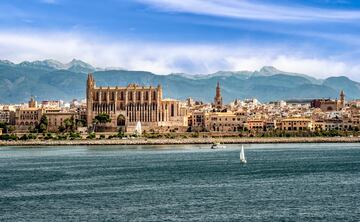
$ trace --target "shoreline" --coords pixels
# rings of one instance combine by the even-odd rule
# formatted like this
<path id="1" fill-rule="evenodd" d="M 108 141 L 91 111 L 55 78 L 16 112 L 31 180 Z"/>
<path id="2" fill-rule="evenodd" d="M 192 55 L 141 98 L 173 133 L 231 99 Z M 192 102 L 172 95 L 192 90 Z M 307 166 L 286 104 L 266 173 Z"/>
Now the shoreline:
<path id="1" fill-rule="evenodd" d="M 88 139 L 84 140 L 39 140 L 17 141 L 0 141 L 0 147 L 3 146 L 67 146 L 100 145 L 176 145 L 199 144 L 211 144 L 217 142 L 224 144 L 264 144 L 287 143 L 360 143 L 360 137 L 300 137 L 286 138 L 282 137 L 274 138 L 263 138 L 249 137 L 247 138 L 198 138 L 176 139 L 147 139 L 143 138 L 135 139 L 108 139 L 94 140 Z"/>

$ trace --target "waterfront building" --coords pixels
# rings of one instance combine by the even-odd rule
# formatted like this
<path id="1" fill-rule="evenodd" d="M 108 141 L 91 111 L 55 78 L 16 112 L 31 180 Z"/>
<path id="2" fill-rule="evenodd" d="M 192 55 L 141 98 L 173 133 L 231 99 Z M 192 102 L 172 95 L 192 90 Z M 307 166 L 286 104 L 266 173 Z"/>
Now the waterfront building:
<path id="1" fill-rule="evenodd" d="M 42 116 L 44 110 L 42 108 L 32 107 L 21 107 L 16 110 L 15 121 L 16 129 L 19 131 L 26 131 L 30 129 L 31 128 L 35 128 L 39 123 Z"/>
<path id="2" fill-rule="evenodd" d="M 43 115 L 47 117 L 48 121 L 48 126 L 47 130 L 50 132 L 59 132 L 60 127 L 64 127 L 64 121 L 68 119 L 73 121 L 75 125 L 76 117 L 77 113 L 76 112 L 58 109 L 46 109 L 43 114 Z"/>
<path id="3" fill-rule="evenodd" d="M 313 130 L 313 120 L 308 118 L 287 118 L 281 120 L 281 129 L 285 131 L 291 131 L 308 130 Z"/>
<path id="4" fill-rule="evenodd" d="M 191 113 L 189 117 L 189 126 L 190 126 L 194 128 L 198 128 L 205 127 L 205 113 L 204 111 L 196 110 Z"/>
<path id="5" fill-rule="evenodd" d="M 262 119 L 248 119 L 247 122 L 247 128 L 248 130 L 259 131 L 264 131 L 266 128 L 266 121 Z"/>
<path id="6" fill-rule="evenodd" d="M 273 119 L 269 119 L 265 121 L 265 130 L 268 131 L 269 131 L 277 129 L 277 120 L 275 119 L 271 120 Z"/>
<path id="7" fill-rule="evenodd" d="M 11 107 L 8 106 L 3 106 L 1 110 L 0 108 L 0 123 L 5 123 L 11 125 L 15 125 L 15 111 L 9 108 Z"/>
<path id="8" fill-rule="evenodd" d="M 333 118 L 334 119 L 330 119 L 324 120 L 324 130 L 330 131 L 333 130 L 341 130 L 345 131 L 349 130 L 353 130 L 353 128 L 354 128 L 351 120 L 347 119 Z"/>
<path id="9" fill-rule="evenodd" d="M 89 73 L 87 83 L 87 126 L 92 128 L 94 119 L 98 114 L 105 113 L 109 115 L 111 119 L 111 123 L 107 124 L 111 130 L 122 130 L 126 132 L 134 132 L 138 121 L 140 122 L 143 130 L 153 130 L 158 131 L 176 129 L 182 128 L 187 129 L 188 122 L 186 109 L 182 107 L 180 101 L 169 99 L 163 99 L 162 87 L 159 84 L 157 87 L 149 86 L 141 86 L 134 84 L 129 84 L 128 86 L 102 87 L 96 86 L 93 76 Z"/>
<path id="10" fill-rule="evenodd" d="M 234 112 L 207 112 L 209 113 L 205 113 L 204 121 L 204 125 L 206 130 L 212 132 L 234 132 L 242 130 L 244 125 L 244 120 Z"/>

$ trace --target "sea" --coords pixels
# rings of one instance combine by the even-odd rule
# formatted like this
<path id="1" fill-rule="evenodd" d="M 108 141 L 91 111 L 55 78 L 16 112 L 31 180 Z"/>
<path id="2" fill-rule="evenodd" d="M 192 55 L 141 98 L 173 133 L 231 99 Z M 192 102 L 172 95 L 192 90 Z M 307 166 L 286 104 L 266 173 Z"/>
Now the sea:
<path id="1" fill-rule="evenodd" d="M 211 150 L 209 145 L 145 146 L 76 146 L 32 147 L 0 147 L 0 221 L 181 221 L 360 221 L 360 144 L 269 144 L 248 145 L 244 144 L 247 164 L 240 164 L 239 157 L 241 145 L 227 145 L 226 149 Z"/>

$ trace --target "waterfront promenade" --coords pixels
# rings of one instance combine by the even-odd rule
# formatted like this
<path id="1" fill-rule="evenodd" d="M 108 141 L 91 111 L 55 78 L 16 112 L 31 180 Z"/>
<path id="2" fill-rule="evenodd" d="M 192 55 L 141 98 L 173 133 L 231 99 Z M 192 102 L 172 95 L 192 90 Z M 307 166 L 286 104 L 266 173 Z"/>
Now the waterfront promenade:
<path id="1" fill-rule="evenodd" d="M 65 145 L 73 146 L 74 145 L 160 145 L 195 144 L 211 144 L 215 142 L 219 142 L 225 144 L 256 144 L 279 143 L 360 143 L 360 137 L 295 137 L 285 138 L 281 137 L 275 138 L 258 138 L 254 137 L 252 138 L 197 138 L 175 139 L 148 139 L 144 138 L 124 139 L 101 139 L 93 140 L 89 139 L 69 140 L 43 140 L 11 141 L 0 141 L 0 146 L 42 146 Z"/>

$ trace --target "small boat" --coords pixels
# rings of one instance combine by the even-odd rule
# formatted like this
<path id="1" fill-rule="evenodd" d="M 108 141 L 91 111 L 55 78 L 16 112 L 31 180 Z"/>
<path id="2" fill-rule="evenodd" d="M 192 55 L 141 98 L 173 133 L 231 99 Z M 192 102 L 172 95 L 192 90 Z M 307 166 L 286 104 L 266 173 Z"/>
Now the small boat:
<path id="1" fill-rule="evenodd" d="M 247 163 L 245 156 L 244 149 L 243 145 L 242 145 L 240 153 L 240 163 L 243 164 Z"/>
<path id="2" fill-rule="evenodd" d="M 211 147 L 211 149 L 223 149 L 227 147 L 224 145 L 219 144 L 221 143 L 213 143 Z"/>

